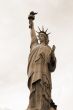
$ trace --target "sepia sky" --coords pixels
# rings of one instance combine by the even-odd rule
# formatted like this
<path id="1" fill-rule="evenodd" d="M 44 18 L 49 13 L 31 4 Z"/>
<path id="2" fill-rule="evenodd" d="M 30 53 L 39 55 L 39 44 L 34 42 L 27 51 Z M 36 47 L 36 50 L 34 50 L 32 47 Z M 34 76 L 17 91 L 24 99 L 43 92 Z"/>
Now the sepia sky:
<path id="1" fill-rule="evenodd" d="M 56 49 L 55 54 L 57 58 L 57 67 L 54 73 L 52 73 L 52 97 L 54 101 L 58 106 L 58 110 L 68 110 L 73 109 L 73 85 L 72 87 L 73 81 L 73 0 L 24 0 L 0 0 L 0 110 L 26 110 L 27 106 L 28 106 L 29 96 L 29 91 L 27 85 L 27 79 L 28 81 L 27 74 L 27 65 L 30 46 L 30 31 L 28 27 L 29 26 L 28 21 L 28 16 L 29 12 L 33 10 L 34 11 L 39 13 L 36 15 L 35 24 L 36 31 L 38 26 L 41 28 L 43 24 L 45 31 L 48 27 L 48 32 L 52 32 L 51 33 L 50 37 L 49 35 L 50 43 L 51 48 L 54 43 L 56 45 Z"/>

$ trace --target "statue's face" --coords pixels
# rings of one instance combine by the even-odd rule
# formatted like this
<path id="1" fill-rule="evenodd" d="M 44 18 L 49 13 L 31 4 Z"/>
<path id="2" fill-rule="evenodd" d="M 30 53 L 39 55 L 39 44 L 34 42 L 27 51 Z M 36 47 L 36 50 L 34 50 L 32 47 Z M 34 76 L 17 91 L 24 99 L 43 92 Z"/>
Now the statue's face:
<path id="1" fill-rule="evenodd" d="M 39 36 L 40 43 L 44 42 L 45 44 L 45 34 L 44 33 L 40 33 Z"/>

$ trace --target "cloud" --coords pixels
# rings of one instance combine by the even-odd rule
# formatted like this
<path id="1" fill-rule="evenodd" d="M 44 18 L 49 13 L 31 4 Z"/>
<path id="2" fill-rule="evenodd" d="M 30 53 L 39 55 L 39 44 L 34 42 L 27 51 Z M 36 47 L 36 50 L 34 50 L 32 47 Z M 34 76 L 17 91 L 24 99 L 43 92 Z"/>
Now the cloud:
<path id="1" fill-rule="evenodd" d="M 0 108 L 0 110 L 10 110 L 12 109 L 6 108 Z"/>

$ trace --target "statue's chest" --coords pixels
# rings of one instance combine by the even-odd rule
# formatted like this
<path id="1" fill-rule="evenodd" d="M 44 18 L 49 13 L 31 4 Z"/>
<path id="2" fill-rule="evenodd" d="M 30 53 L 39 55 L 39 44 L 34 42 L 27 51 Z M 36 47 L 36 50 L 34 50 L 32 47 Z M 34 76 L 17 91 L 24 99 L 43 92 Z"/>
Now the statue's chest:
<path id="1" fill-rule="evenodd" d="M 37 52 L 36 56 L 35 61 L 40 62 L 40 63 L 44 61 L 45 62 L 47 63 L 47 60 L 48 62 L 50 58 L 51 48 L 50 48 L 47 46 L 39 46 L 38 52 Z"/>
<path id="2" fill-rule="evenodd" d="M 51 49 L 47 46 L 40 46 L 39 49 L 38 54 L 42 54 L 43 53 L 46 57 L 51 53 Z"/>

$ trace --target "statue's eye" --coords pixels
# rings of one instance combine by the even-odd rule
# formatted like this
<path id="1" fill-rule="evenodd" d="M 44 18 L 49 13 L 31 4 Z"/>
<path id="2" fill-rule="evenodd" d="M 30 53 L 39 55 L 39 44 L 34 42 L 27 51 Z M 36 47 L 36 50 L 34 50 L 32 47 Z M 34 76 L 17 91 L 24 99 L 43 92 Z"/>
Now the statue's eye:
<path id="1" fill-rule="evenodd" d="M 40 35 L 40 37 L 43 37 L 43 35 Z"/>

